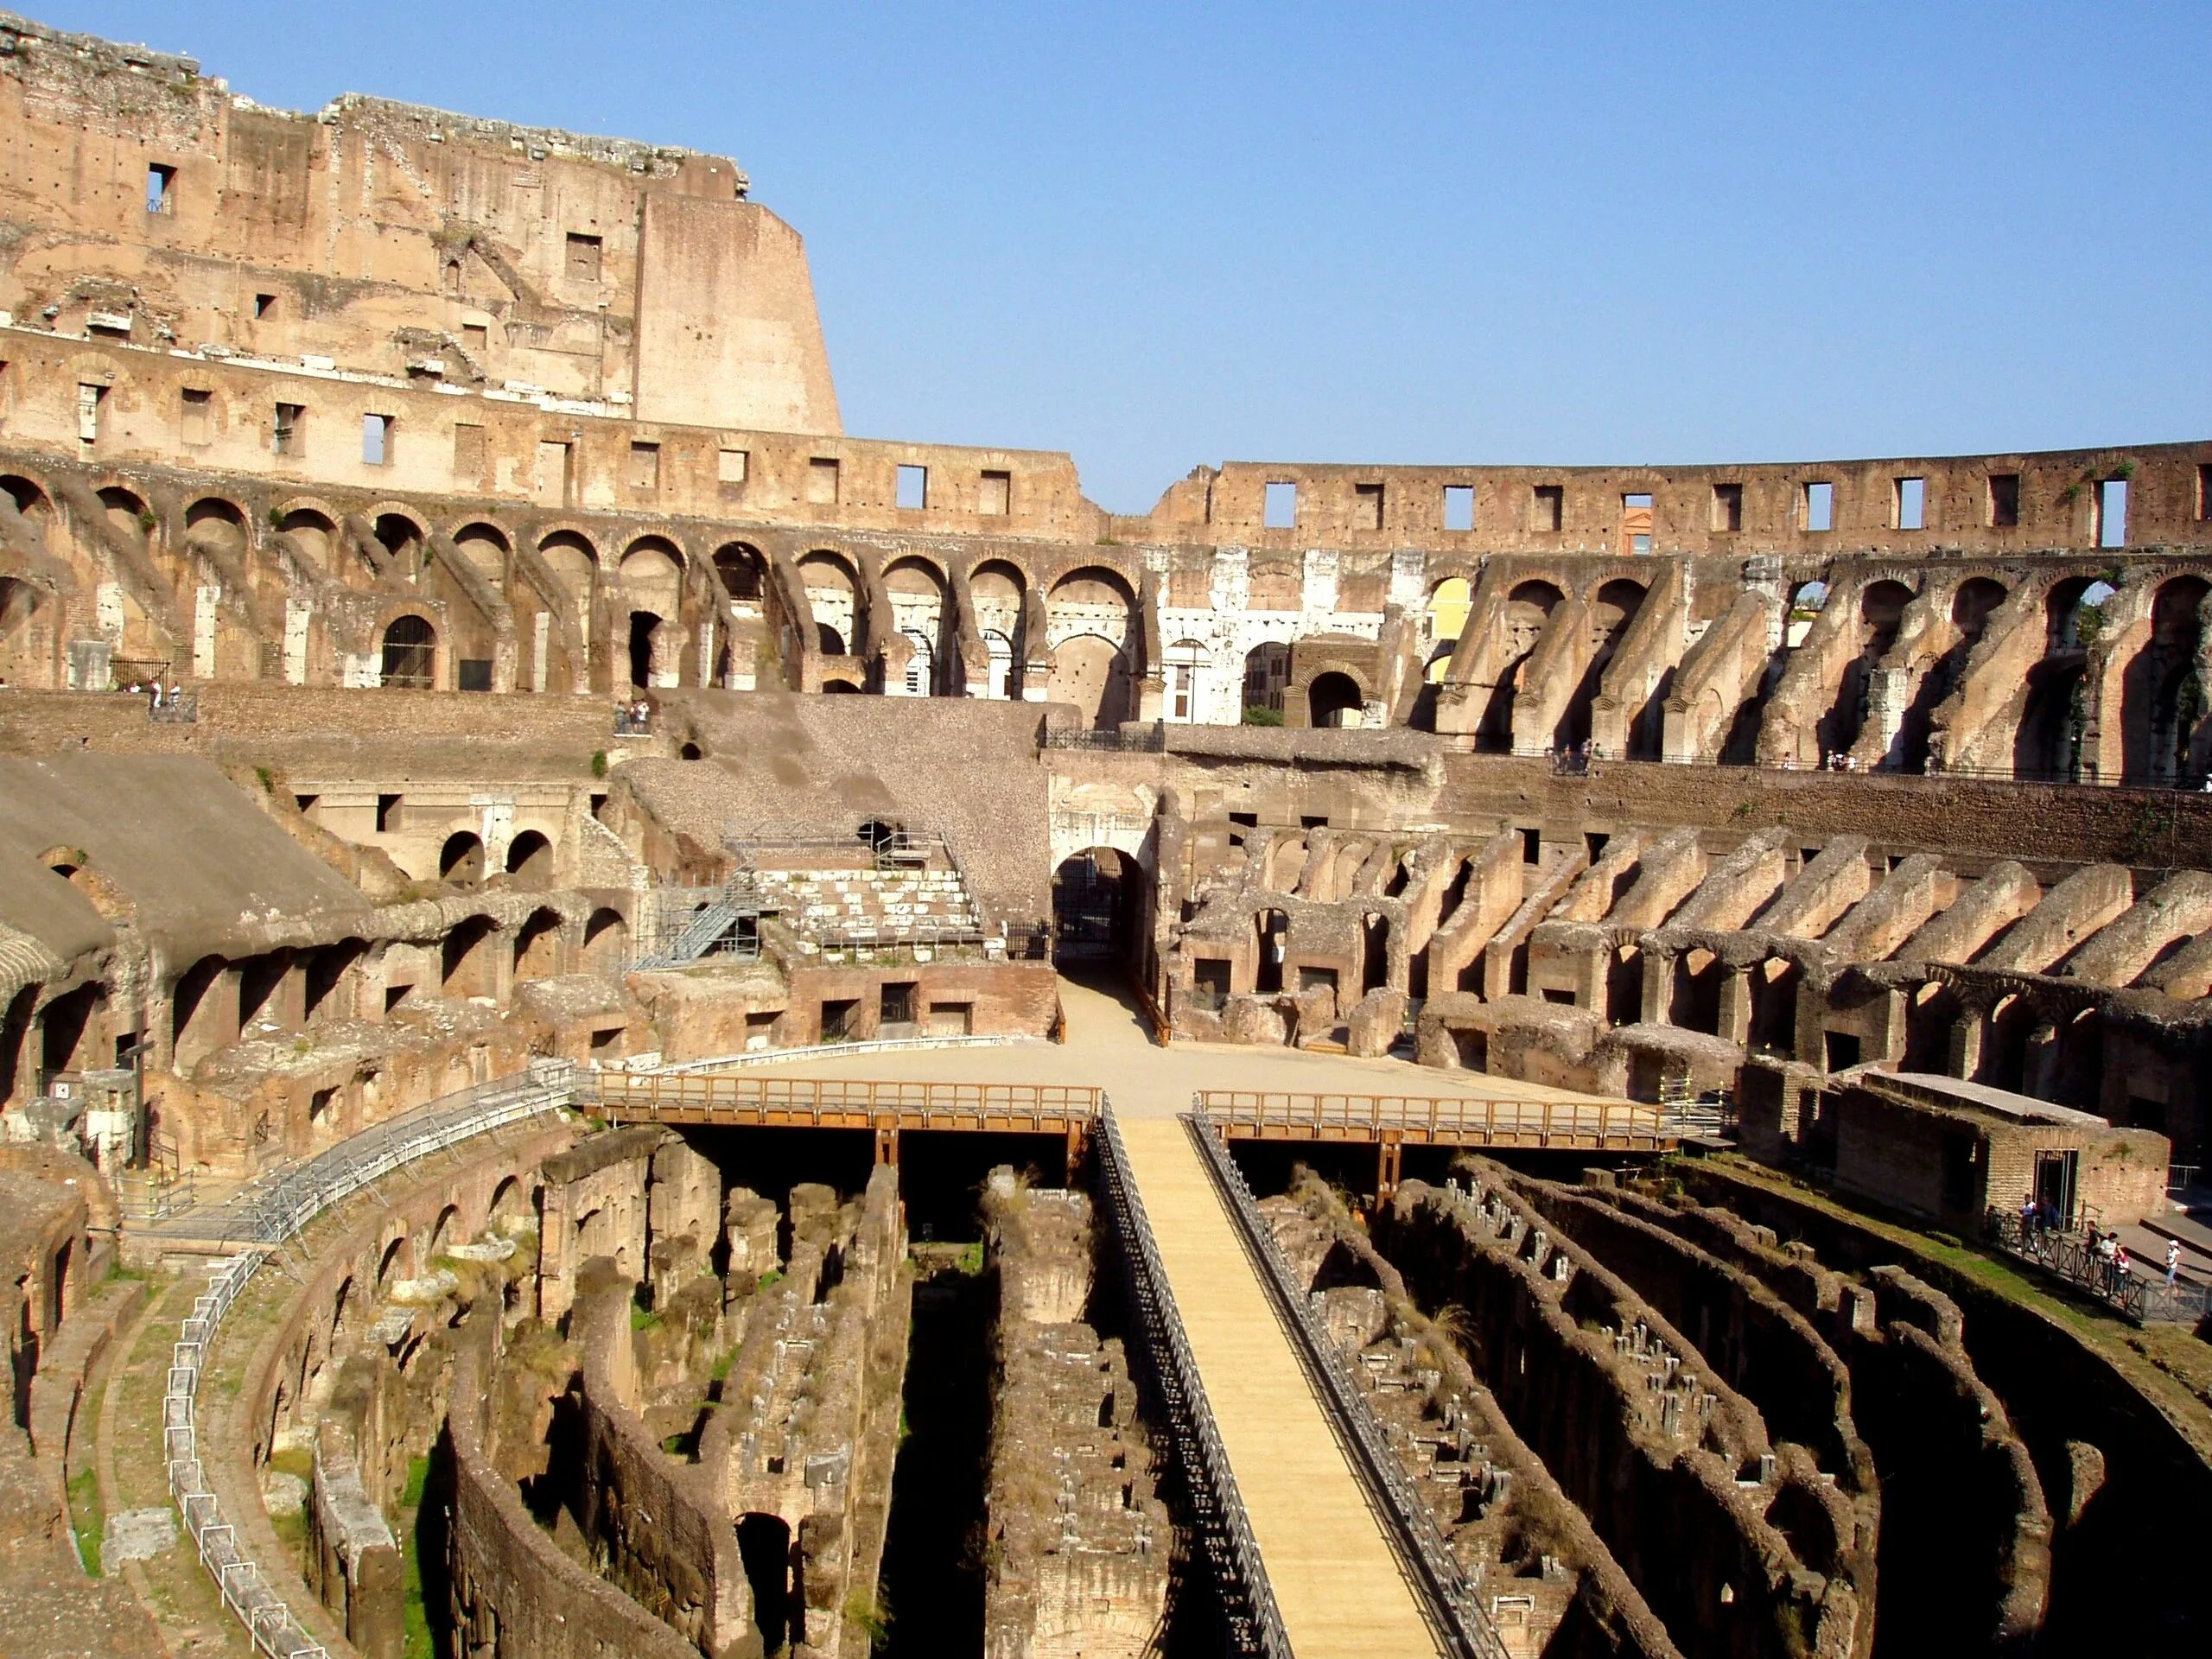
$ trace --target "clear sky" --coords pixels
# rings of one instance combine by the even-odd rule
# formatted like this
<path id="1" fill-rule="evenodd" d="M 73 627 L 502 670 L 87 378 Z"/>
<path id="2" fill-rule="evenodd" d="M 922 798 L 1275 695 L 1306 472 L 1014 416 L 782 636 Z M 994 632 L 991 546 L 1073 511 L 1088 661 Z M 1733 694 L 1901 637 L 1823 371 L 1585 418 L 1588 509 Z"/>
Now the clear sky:
<path id="1" fill-rule="evenodd" d="M 311 109 L 350 89 L 509 119 L 678 143 L 735 156 L 765 202 L 805 235 L 847 429 L 863 435 L 1072 450 L 1094 499 L 1139 512 L 1195 463 L 1242 460 L 1566 463 L 1837 459 L 2152 442 L 2212 435 L 2212 5 L 1885 3 L 1399 5 L 1080 3 L 574 3 L 572 0 L 378 0 L 336 7 L 292 0 L 50 0 L 40 20 L 186 53 L 263 103 Z"/>

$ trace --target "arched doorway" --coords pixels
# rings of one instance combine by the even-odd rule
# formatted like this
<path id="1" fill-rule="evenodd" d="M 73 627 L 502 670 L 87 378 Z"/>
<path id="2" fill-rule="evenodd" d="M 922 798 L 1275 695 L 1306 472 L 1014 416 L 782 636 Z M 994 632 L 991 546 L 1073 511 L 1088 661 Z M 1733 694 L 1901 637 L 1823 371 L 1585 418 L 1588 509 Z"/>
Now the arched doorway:
<path id="1" fill-rule="evenodd" d="M 548 836 L 537 830 L 524 830 L 510 842 L 505 862 L 506 870 L 518 887 L 536 888 L 549 885 L 552 875 L 553 849 Z"/>
<path id="2" fill-rule="evenodd" d="M 1264 641 L 1246 652 L 1243 709 L 1246 723 L 1256 723 L 1254 710 L 1264 711 L 1278 718 L 1268 723 L 1280 724 L 1290 664 L 1289 645 L 1280 641 Z"/>
<path id="3" fill-rule="evenodd" d="M 475 834 L 463 831 L 456 833 L 447 838 L 441 850 L 439 866 L 441 879 L 460 886 L 474 887 L 480 883 L 484 874 L 486 860 L 484 844 Z"/>
<path id="4" fill-rule="evenodd" d="M 1308 687 L 1310 724 L 1315 728 L 1357 727 L 1364 697 L 1357 682 L 1348 674 L 1332 671 L 1317 676 Z"/>
<path id="5" fill-rule="evenodd" d="M 1125 653 L 1111 641 L 1096 634 L 1081 634 L 1063 641 L 1052 653 L 1048 696 L 1052 701 L 1071 703 L 1082 711 L 1090 729 L 1113 730 L 1135 715 Z"/>
<path id="6" fill-rule="evenodd" d="M 741 1516 L 735 1526 L 741 1557 L 753 1594 L 754 1621 L 763 1651 L 772 1654 L 786 1651 L 786 1639 L 799 1613 L 792 1590 L 793 1562 L 791 1527 L 779 1516 L 753 1511 Z"/>
<path id="7" fill-rule="evenodd" d="M 1195 723 L 1202 718 L 1205 651 L 1201 642 L 1187 639 L 1176 641 L 1166 652 L 1166 720 L 1179 723 Z"/>
<path id="8" fill-rule="evenodd" d="M 1052 875 L 1052 893 L 1055 955 L 1060 962 L 1115 963 L 1139 966 L 1142 944 L 1144 875 L 1135 861 L 1114 849 L 1094 846 L 1064 861 Z"/>
<path id="9" fill-rule="evenodd" d="M 391 621 L 383 637 L 380 682 L 383 686 L 411 689 L 432 689 L 435 683 L 435 633 L 430 623 L 420 616 L 404 615 Z"/>

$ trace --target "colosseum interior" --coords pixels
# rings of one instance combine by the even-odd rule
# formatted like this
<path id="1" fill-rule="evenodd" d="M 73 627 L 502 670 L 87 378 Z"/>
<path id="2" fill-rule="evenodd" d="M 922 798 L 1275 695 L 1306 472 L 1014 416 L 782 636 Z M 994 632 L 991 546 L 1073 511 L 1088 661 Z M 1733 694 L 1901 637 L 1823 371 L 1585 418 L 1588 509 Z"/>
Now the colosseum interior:
<path id="1" fill-rule="evenodd" d="M 347 96 L 311 115 L 256 105 L 192 61 L 0 15 L 0 1651 L 29 1655 L 523 1659 L 1441 1654 L 1491 1659 L 1838 1659 L 2212 1652 L 2212 1600 L 2184 1560 L 2212 1510 L 2212 1195 L 2195 1183 L 2212 1130 L 2212 442 L 2042 454 L 1700 467 L 1197 466 L 1141 518 L 1093 505 L 1068 454 L 847 436 L 799 238 L 729 159 Z"/>

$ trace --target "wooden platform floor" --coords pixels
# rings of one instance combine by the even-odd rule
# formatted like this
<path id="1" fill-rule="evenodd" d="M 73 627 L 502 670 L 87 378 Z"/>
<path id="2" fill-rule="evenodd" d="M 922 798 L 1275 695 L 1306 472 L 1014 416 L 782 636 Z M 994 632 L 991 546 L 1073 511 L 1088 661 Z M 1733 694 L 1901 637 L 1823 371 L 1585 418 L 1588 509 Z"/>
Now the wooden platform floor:
<path id="1" fill-rule="evenodd" d="M 1389 1544 L 1379 1526 L 1183 1124 L 1163 1109 L 1120 1119 L 1133 1175 L 1153 1226 L 1174 1298 L 1294 1653 L 1300 1659 L 1433 1655 L 1438 1648 Z"/>

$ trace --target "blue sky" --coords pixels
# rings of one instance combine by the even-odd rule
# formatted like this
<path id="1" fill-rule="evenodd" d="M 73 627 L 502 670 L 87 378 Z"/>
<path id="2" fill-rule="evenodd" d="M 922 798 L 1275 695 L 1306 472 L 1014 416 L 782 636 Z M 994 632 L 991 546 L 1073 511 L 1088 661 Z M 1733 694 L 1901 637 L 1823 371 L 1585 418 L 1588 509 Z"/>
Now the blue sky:
<path id="1" fill-rule="evenodd" d="M 728 3 L 378 0 L 369 6 L 54 1 L 41 20 L 184 52 L 262 102 L 312 109 L 346 89 L 730 154 L 807 240 L 847 429 L 858 435 L 1073 450 L 1094 499 L 1139 512 L 1194 463 L 1233 459 L 1470 463 L 1830 459 L 2152 442 L 2212 434 L 2212 6 L 2190 5 L 1397 5 Z"/>

